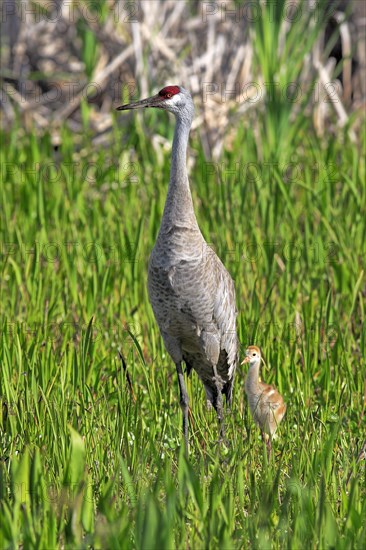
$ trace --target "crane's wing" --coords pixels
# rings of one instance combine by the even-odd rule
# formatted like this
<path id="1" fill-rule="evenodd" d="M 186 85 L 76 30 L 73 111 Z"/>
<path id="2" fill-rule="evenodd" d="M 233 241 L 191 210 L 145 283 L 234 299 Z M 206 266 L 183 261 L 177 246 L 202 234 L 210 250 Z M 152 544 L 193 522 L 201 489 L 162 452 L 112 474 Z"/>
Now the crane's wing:
<path id="1" fill-rule="evenodd" d="M 236 323 L 237 313 L 234 284 L 230 275 L 219 258 L 216 255 L 214 259 L 217 282 L 217 290 L 214 303 L 214 319 L 220 334 L 220 355 L 218 365 L 218 374 L 225 374 L 225 379 L 229 379 L 223 389 L 223 393 L 225 393 L 229 402 L 231 401 L 233 383 L 235 371 L 239 357 L 239 340 L 238 342 Z"/>

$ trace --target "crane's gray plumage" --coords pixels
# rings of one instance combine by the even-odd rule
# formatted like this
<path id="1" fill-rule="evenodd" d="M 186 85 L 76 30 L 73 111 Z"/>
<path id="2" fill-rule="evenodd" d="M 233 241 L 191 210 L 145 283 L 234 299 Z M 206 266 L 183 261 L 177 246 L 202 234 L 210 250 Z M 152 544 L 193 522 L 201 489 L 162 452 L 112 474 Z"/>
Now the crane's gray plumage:
<path id="1" fill-rule="evenodd" d="M 178 376 L 183 414 L 183 429 L 188 449 L 188 397 L 183 377 L 182 362 L 186 363 L 188 375 L 193 368 L 205 386 L 207 398 L 215 408 L 222 424 L 223 419 L 222 394 L 226 395 L 227 401 L 231 405 L 234 376 L 238 358 L 238 342 L 236 328 L 236 308 L 234 284 L 229 274 L 218 257 L 205 241 L 198 226 L 193 207 L 186 166 L 186 156 L 189 134 L 194 112 L 193 102 L 190 95 L 184 88 L 172 86 L 162 89 L 157 96 L 119 108 L 157 107 L 165 109 L 175 114 L 176 124 L 173 145 L 169 187 L 160 230 L 150 258 L 148 273 L 148 290 L 152 307 L 167 350 L 176 365 Z"/>

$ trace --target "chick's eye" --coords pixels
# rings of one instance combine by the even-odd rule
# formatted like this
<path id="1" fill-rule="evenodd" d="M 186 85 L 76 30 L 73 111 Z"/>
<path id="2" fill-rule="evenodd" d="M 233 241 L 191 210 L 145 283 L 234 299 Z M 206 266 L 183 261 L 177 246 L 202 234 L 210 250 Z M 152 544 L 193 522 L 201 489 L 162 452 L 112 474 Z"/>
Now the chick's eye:
<path id="1" fill-rule="evenodd" d="M 253 357 L 257 356 L 256 355 L 256 353 L 253 353 Z"/>

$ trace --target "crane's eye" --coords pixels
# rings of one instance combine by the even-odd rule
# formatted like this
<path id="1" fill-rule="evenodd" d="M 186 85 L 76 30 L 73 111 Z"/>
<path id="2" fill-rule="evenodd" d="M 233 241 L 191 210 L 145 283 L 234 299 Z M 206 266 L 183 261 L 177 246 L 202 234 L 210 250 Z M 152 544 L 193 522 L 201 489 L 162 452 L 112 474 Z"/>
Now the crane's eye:
<path id="1" fill-rule="evenodd" d="M 171 98 L 172 96 L 172 94 L 168 92 L 169 93 L 166 93 L 165 97 L 167 98 Z"/>

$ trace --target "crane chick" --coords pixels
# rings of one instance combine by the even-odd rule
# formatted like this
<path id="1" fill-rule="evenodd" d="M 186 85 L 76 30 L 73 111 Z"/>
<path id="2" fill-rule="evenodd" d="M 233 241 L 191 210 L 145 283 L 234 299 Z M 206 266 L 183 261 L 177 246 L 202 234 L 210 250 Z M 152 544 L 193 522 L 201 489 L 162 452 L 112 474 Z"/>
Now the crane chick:
<path id="1" fill-rule="evenodd" d="M 286 405 L 281 395 L 275 387 L 264 383 L 260 379 L 259 375 L 261 358 L 261 350 L 255 345 L 247 347 L 245 354 L 246 356 L 242 363 L 243 364 L 249 363 L 249 369 L 245 384 L 245 389 L 248 399 L 251 412 L 255 423 L 260 427 L 263 440 L 266 440 L 268 454 L 270 455 L 272 444 L 272 440 L 279 424 L 282 420 L 286 411 Z"/>

